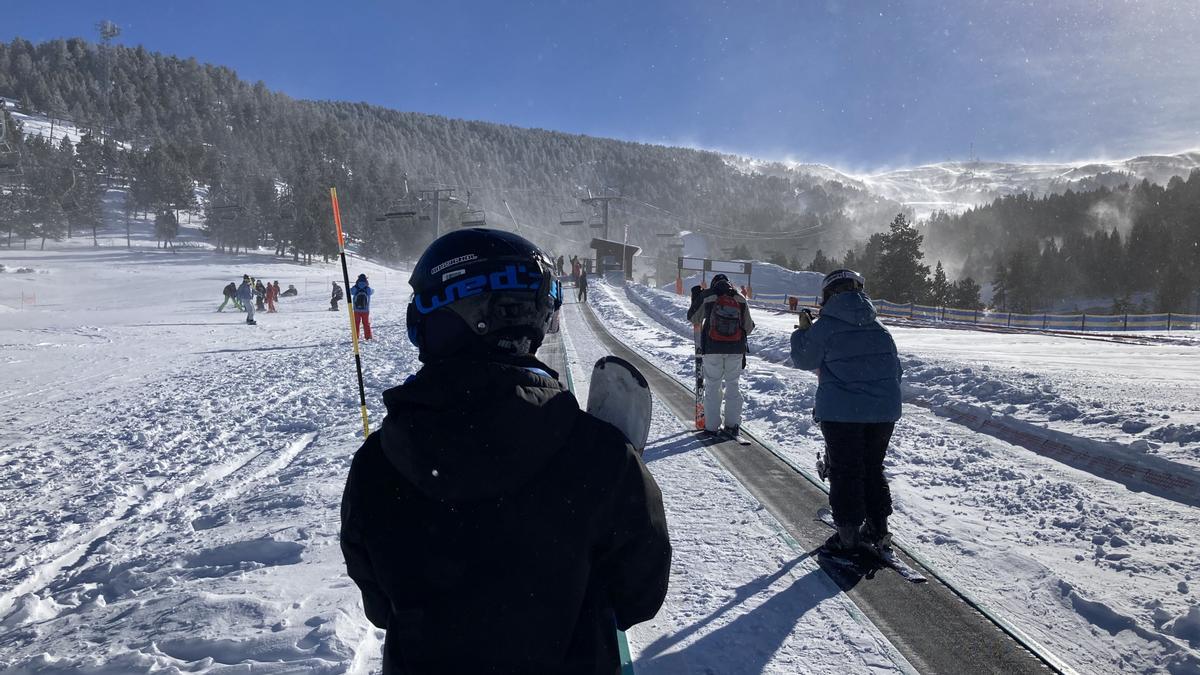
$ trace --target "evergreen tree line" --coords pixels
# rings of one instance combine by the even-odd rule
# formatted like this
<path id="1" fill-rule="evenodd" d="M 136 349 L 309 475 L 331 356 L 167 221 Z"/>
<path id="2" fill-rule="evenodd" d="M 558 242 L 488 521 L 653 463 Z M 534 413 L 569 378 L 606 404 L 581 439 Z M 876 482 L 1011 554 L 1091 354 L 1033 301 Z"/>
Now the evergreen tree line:
<path id="1" fill-rule="evenodd" d="M 456 187 L 456 201 L 442 202 L 443 228 L 457 226 L 467 208 L 484 211 L 488 225 L 513 228 L 510 210 L 524 233 L 553 251 L 583 253 L 598 229 L 558 225 L 565 211 L 586 210 L 577 200 L 591 190 L 613 189 L 627 198 L 610 205 L 611 238 L 622 238 L 627 224 L 630 242 L 651 253 L 672 242 L 660 235 L 687 229 L 712 235 L 720 246 L 744 241 L 756 256 L 817 245 L 841 247 L 861 224 L 878 222 L 901 207 L 857 188 L 804 175 L 770 176 L 738 172 L 718 153 L 611 140 L 391 110 L 360 103 L 297 100 L 240 79 L 234 70 L 118 45 L 102 47 L 77 38 L 33 44 L 19 38 L 0 45 L 0 96 L 17 100 L 22 111 L 70 121 L 103 150 L 100 165 L 77 168 L 76 175 L 103 176 L 104 184 L 128 189 L 134 210 L 155 214 L 166 242 L 179 211 L 204 203 L 208 233 L 219 247 L 233 250 L 266 245 L 298 257 L 327 256 L 335 252 L 327 189 L 337 185 L 350 237 L 363 253 L 386 259 L 411 258 L 434 237 L 434 223 L 421 217 L 381 218 L 382 214 L 415 210 L 427 217 L 434 204 L 418 198 L 417 188 Z M 23 170 L 13 189 L 24 202 L 18 215 L 0 213 L 0 226 L 11 232 L 61 236 L 59 226 L 42 223 L 48 206 L 31 206 L 34 193 L 51 190 L 39 184 L 43 157 L 33 138 L 19 140 Z"/>
<path id="2" fill-rule="evenodd" d="M 1040 312 L 1068 299 L 1087 299 L 1111 312 L 1191 312 L 1200 304 L 1200 171 L 1192 171 L 1188 178 L 1173 177 L 1165 187 L 1147 181 L 1081 193 L 1072 191 L 1038 198 L 1027 195 L 1007 196 L 959 215 L 935 214 L 928 223 L 929 239 L 939 251 L 958 252 L 965 261 L 964 271 L 992 280 L 994 306 L 1017 312 Z M 1144 298 L 1139 303 L 1131 300 L 1136 294 Z"/>
<path id="3" fill-rule="evenodd" d="M 886 233 L 875 233 L 860 247 L 848 249 L 842 258 L 828 257 L 823 250 L 818 249 L 813 259 L 804 269 L 825 274 L 838 269 L 850 269 L 860 272 L 866 277 L 868 293 L 873 297 L 900 303 L 910 303 L 975 310 L 983 308 L 980 298 L 980 285 L 970 276 L 951 282 L 940 259 L 932 272 L 925 262 L 922 248 L 923 236 L 903 212 L 893 218 Z"/>

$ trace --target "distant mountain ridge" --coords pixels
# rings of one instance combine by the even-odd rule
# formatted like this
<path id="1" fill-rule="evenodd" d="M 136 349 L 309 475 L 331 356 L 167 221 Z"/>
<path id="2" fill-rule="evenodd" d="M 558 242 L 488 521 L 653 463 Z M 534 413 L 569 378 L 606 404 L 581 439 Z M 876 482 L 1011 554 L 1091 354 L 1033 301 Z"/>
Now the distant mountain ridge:
<path id="1" fill-rule="evenodd" d="M 1026 193 L 1036 196 L 1061 193 L 1067 190 L 1084 191 L 1144 180 L 1165 186 L 1172 177 L 1186 178 L 1192 170 L 1200 168 L 1200 149 L 1168 155 L 1144 155 L 1122 160 L 1069 163 L 1033 163 L 978 161 L 951 161 L 861 175 L 846 173 L 824 164 L 761 160 L 725 154 L 726 161 L 737 170 L 782 178 L 799 174 L 827 181 L 839 181 L 911 207 L 918 219 L 938 210 L 960 213 L 972 207 L 989 203 L 998 197 Z"/>

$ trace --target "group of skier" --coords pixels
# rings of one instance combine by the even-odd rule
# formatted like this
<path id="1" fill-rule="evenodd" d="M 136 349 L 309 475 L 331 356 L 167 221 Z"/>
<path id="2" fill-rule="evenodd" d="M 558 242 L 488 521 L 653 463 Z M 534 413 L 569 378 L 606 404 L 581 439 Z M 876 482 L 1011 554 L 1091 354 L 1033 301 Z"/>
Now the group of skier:
<path id="1" fill-rule="evenodd" d="M 216 311 L 221 312 L 231 301 L 235 308 L 246 313 L 246 325 L 256 325 L 255 311 L 276 312 L 276 304 L 280 298 L 297 296 L 299 292 L 294 285 L 289 284 L 286 290 L 281 291 L 279 281 L 265 283 L 244 273 L 240 286 L 230 281 L 223 289 L 224 300 Z M 371 297 L 375 291 L 369 285 L 366 274 L 359 274 L 356 284 L 350 287 L 350 294 L 355 320 L 355 329 L 367 340 L 373 339 L 369 314 Z M 339 302 L 343 297 L 342 289 L 337 282 L 333 282 L 330 310 L 337 311 Z"/>
<path id="2" fill-rule="evenodd" d="M 232 281 L 223 288 L 223 294 L 224 300 L 216 311 L 221 312 L 231 300 L 237 310 L 246 312 L 246 324 L 251 325 L 257 325 L 254 317 L 255 311 L 277 312 L 275 304 L 282 297 L 290 297 L 298 295 L 298 291 L 294 285 L 289 284 L 288 289 L 281 291 L 279 281 L 269 282 L 264 284 L 262 280 L 253 278 L 248 275 L 244 275 L 240 287 Z"/>
<path id="3" fill-rule="evenodd" d="M 666 596 L 672 553 L 660 491 L 634 446 L 618 428 L 584 412 L 553 370 L 535 356 L 563 300 L 558 265 L 527 240 L 511 233 L 471 227 L 438 238 L 419 259 L 409 280 L 413 293 L 407 309 L 407 331 L 423 366 L 404 383 L 383 393 L 388 415 L 354 455 L 341 507 L 341 546 L 350 576 L 360 588 L 367 619 L 385 631 L 384 672 L 617 673 L 620 667 L 616 632 L 654 617 Z M 884 540 L 891 506 L 881 460 L 899 410 L 899 364 L 891 337 L 877 320 L 858 274 L 842 269 L 826 277 L 821 320 L 803 319 L 791 339 L 794 366 L 820 371 L 815 416 L 825 433 L 837 534 L 825 546 L 830 549 L 856 547 L 861 539 Z M 700 346 L 713 391 L 706 407 L 706 431 L 720 430 L 722 392 L 725 428 L 737 435 L 742 407 L 738 383 L 753 326 L 745 298 L 718 276 L 709 290 L 697 293 L 688 316 L 708 336 Z M 361 275 L 351 298 L 372 295 Z"/>

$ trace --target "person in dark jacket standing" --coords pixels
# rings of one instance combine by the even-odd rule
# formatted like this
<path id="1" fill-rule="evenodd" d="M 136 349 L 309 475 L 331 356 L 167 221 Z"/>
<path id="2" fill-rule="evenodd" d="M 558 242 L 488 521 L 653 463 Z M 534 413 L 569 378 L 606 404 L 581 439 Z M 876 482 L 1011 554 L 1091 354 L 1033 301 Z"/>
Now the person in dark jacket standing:
<path id="1" fill-rule="evenodd" d="M 818 371 L 818 387 L 813 415 L 824 435 L 830 483 L 830 504 L 838 532 L 825 544 L 832 549 L 853 549 L 863 542 L 886 547 L 891 540 L 886 521 L 893 509 L 883 463 L 895 422 L 900 418 L 902 369 L 893 337 L 878 320 L 876 310 L 864 290 L 864 277 L 851 270 L 837 270 L 824 277 L 820 318 L 814 324 L 807 312 L 801 312 L 799 328 L 791 336 L 791 355 L 794 368 Z"/>
<path id="2" fill-rule="evenodd" d="M 736 439 L 740 434 L 740 424 L 743 401 L 739 381 L 748 349 L 748 336 L 755 327 L 745 298 L 736 291 L 723 273 L 713 276 L 711 288 L 694 293 L 687 319 L 702 330 L 701 352 L 703 356 L 705 431 L 711 434 L 723 433 Z M 722 398 L 724 402 L 724 428 L 722 424 Z"/>
<path id="3" fill-rule="evenodd" d="M 261 280 L 254 280 L 254 292 L 256 309 L 259 311 L 264 311 L 265 288 Z"/>
<path id="4" fill-rule="evenodd" d="M 331 304 L 330 311 L 338 311 L 338 304 L 343 298 L 343 292 L 338 283 L 335 280 L 332 284 L 332 289 L 330 301 Z"/>
<path id="5" fill-rule="evenodd" d="M 359 274 L 355 284 L 349 288 L 350 301 L 352 305 L 354 320 L 356 328 L 365 340 L 372 340 L 372 331 L 369 316 L 371 298 L 374 291 L 369 285 L 368 280 L 365 274 Z"/>
<path id="6" fill-rule="evenodd" d="M 654 617 L 666 594 L 671 554 L 660 490 L 631 445 L 615 427 L 581 411 L 573 395 L 535 355 L 562 300 L 549 260 L 533 244 L 515 234 L 480 228 L 453 231 L 434 241 L 417 263 L 409 282 L 414 292 L 407 314 L 409 338 L 418 348 L 423 367 L 405 383 L 383 394 L 389 415 L 355 454 L 343 496 L 341 542 L 349 574 L 360 588 L 367 619 L 385 631 L 384 673 L 619 673 L 616 631 Z"/>
<path id="7" fill-rule="evenodd" d="M 577 281 L 577 302 L 587 302 L 588 282 L 588 275 L 586 270 L 581 268 Z"/>
<path id="8" fill-rule="evenodd" d="M 230 301 L 233 301 L 236 307 L 240 309 L 240 304 L 236 298 L 237 292 L 237 287 L 235 283 L 231 282 L 223 288 L 223 293 L 224 299 L 217 311 L 222 313 L 224 308 Z"/>

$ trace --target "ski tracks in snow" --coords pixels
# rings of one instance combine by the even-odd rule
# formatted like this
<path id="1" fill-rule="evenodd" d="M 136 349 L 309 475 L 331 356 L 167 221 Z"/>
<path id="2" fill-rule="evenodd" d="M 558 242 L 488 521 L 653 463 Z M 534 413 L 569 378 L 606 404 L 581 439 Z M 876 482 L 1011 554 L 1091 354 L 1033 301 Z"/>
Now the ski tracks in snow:
<path id="1" fill-rule="evenodd" d="M 335 327 L 327 342 L 311 345 L 310 318 L 291 316 L 292 330 L 268 339 L 304 342 L 306 347 L 284 350 L 250 348 L 247 353 L 187 353 L 187 344 L 154 375 L 114 387 L 91 401 L 80 395 L 44 402 L 32 395 L 12 437 L 0 439 L 7 461 L 0 469 L 0 513 L 8 515 L 0 525 L 0 654 L 0 670 L 15 672 L 50 671 L 144 672 L 173 666 L 255 664 L 255 672 L 365 672 L 378 665 L 380 634 L 360 612 L 358 591 L 345 575 L 337 543 L 339 493 L 353 452 L 361 441 L 352 361 L 341 337 L 344 315 L 315 315 Z M 390 336 L 387 330 L 364 347 L 373 423 L 380 421 L 379 391 L 415 369 L 415 356 L 400 332 Z"/>

